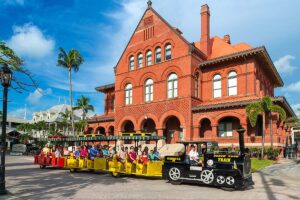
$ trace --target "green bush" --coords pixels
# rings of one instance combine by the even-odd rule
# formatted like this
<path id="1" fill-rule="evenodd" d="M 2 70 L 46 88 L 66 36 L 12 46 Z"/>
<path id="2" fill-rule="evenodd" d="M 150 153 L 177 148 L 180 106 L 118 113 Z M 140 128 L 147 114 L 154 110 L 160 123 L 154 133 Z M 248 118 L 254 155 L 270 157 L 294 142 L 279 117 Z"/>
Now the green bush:
<path id="1" fill-rule="evenodd" d="M 268 148 L 266 151 L 267 158 L 271 160 L 277 160 L 280 152 L 278 149 Z"/>

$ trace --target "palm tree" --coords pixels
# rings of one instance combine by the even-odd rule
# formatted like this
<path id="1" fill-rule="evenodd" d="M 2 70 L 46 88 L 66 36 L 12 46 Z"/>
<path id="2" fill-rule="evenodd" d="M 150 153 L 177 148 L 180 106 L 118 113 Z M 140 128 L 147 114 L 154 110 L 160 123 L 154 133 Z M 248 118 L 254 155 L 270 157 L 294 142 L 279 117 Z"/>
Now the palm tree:
<path id="1" fill-rule="evenodd" d="M 263 123 L 262 132 L 262 142 L 261 157 L 263 160 L 264 154 L 265 132 L 265 125 L 266 115 L 268 114 L 270 118 L 270 120 L 272 120 L 271 118 L 272 112 L 278 113 L 281 120 L 285 120 L 286 118 L 286 114 L 285 110 L 281 107 L 273 104 L 271 97 L 266 96 L 261 99 L 261 101 L 251 103 L 246 106 L 246 110 L 251 126 L 254 127 L 256 126 L 258 116 L 261 115 L 263 120 L 262 125 Z M 273 138 L 272 127 L 272 123 L 270 123 L 270 127 L 271 145 L 271 149 L 273 146 Z"/>
<path id="2" fill-rule="evenodd" d="M 86 119 L 86 115 L 88 112 L 89 111 L 94 111 L 94 107 L 93 105 L 89 105 L 90 99 L 83 96 L 82 95 L 80 99 L 77 99 L 76 106 L 75 105 L 74 110 L 82 110 L 82 120 L 85 120 Z"/>
<path id="3" fill-rule="evenodd" d="M 73 110 L 72 105 L 73 107 L 72 100 L 72 80 L 71 73 L 73 68 L 74 72 L 78 72 L 79 71 L 79 67 L 84 61 L 83 57 L 80 54 L 76 49 L 71 49 L 67 54 L 63 48 L 60 48 L 59 51 L 57 63 L 57 66 L 59 66 L 67 69 L 68 71 L 69 83 L 70 87 L 69 92 L 70 99 L 71 115 L 72 130 L 74 135 L 74 127 Z"/>
<path id="4" fill-rule="evenodd" d="M 64 112 L 61 112 L 59 113 L 62 118 L 62 120 L 61 124 L 63 127 L 63 133 L 65 133 L 65 126 L 68 133 L 68 121 L 70 120 L 71 116 L 71 110 L 70 112 L 67 108 Z"/>

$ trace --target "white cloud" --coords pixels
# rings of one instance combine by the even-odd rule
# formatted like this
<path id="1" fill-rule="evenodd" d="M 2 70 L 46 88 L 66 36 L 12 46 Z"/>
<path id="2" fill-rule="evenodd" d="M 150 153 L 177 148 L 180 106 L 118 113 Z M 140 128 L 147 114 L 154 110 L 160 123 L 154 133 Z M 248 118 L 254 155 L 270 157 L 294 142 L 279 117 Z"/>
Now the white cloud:
<path id="1" fill-rule="evenodd" d="M 52 53 L 55 45 L 55 41 L 51 38 L 44 35 L 42 31 L 36 26 L 30 23 L 28 23 L 21 26 L 17 26 L 13 27 L 14 34 L 12 36 L 7 42 L 9 46 L 17 52 L 20 56 L 30 58 L 36 59 L 38 58 L 42 58 Z"/>
<path id="2" fill-rule="evenodd" d="M 26 111 L 26 116 L 28 120 L 30 115 L 31 116 L 33 112 L 29 109 L 22 108 L 18 108 L 18 109 L 11 111 L 8 113 L 8 117 L 24 118 L 25 117 L 25 113 Z"/>
<path id="3" fill-rule="evenodd" d="M 30 95 L 26 98 L 26 102 L 27 101 L 31 104 L 33 105 L 39 103 L 41 98 L 46 95 L 51 95 L 52 93 L 52 89 L 50 88 L 45 89 L 47 90 L 41 90 L 43 89 L 39 88 L 37 89 L 33 92 L 29 94 Z"/>
<path id="4" fill-rule="evenodd" d="M 300 103 L 292 105 L 291 106 L 295 112 L 297 116 L 300 116 Z"/>
<path id="5" fill-rule="evenodd" d="M 286 55 L 282 57 L 275 61 L 274 64 L 279 72 L 285 74 L 291 74 L 296 68 L 296 67 L 291 65 L 291 60 L 294 60 L 295 58 L 294 56 L 290 55 Z"/>
<path id="6" fill-rule="evenodd" d="M 283 91 L 296 92 L 300 92 L 300 81 L 297 82 L 293 83 L 291 83 L 291 84 L 287 86 L 282 89 Z"/>
<path id="7" fill-rule="evenodd" d="M 25 2 L 23 1 L 25 0 L 0 0 L 0 3 L 3 3 L 5 5 L 14 5 L 12 6 L 17 5 L 23 6 Z"/>

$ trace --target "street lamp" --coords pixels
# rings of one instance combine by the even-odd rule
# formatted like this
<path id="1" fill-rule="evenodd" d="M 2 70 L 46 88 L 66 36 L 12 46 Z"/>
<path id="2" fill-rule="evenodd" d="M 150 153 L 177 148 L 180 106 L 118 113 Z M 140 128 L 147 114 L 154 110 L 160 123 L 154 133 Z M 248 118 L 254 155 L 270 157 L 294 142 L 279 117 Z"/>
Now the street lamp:
<path id="1" fill-rule="evenodd" d="M 3 87 L 3 105 L 2 124 L 2 130 L 1 145 L 0 149 L 1 153 L 1 157 L 0 174 L 0 194 L 5 194 L 7 193 L 5 185 L 5 161 L 6 141 L 6 132 L 7 112 L 7 104 L 8 88 L 11 84 L 12 75 L 12 71 L 9 68 L 7 64 L 3 64 L 2 70 L 0 71 L 1 75 L 1 83 Z"/>

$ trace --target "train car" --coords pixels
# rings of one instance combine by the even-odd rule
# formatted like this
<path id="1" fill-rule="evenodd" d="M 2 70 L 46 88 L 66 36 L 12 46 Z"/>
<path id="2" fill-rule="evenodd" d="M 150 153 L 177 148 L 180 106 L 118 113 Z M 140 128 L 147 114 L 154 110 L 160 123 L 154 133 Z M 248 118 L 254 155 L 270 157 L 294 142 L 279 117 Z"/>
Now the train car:
<path id="1" fill-rule="evenodd" d="M 166 156 L 164 161 L 163 170 L 163 178 L 168 180 L 174 184 L 179 184 L 183 182 L 189 182 L 220 187 L 228 187 L 238 189 L 242 189 L 254 184 L 252 180 L 250 155 L 244 147 L 244 139 L 243 137 L 244 129 L 238 129 L 239 137 L 240 151 L 236 152 L 226 152 L 218 150 L 218 145 L 216 142 L 202 141 L 197 142 L 193 141 L 182 142 L 185 146 L 185 152 L 180 156 Z M 200 156 L 203 160 L 203 162 L 196 163 L 191 161 L 187 153 L 186 152 L 190 144 L 196 145 Z"/>
<path id="2" fill-rule="evenodd" d="M 38 154 L 40 155 L 35 155 L 34 158 L 34 164 L 35 164 L 39 165 L 41 169 L 43 169 L 47 167 L 62 168 L 66 168 L 67 158 L 65 157 L 55 157 L 55 153 L 50 153 L 46 155 L 42 153 Z"/>

